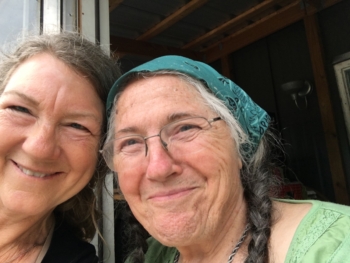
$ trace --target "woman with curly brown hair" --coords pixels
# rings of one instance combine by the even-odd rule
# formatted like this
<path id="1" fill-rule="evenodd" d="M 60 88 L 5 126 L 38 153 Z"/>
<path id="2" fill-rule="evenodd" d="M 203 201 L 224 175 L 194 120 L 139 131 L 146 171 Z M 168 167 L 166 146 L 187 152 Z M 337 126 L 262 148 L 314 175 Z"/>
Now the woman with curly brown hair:
<path id="1" fill-rule="evenodd" d="M 0 262 L 7 263 L 28 262 L 32 263 L 73 262 L 98 262 L 94 246 L 88 243 L 94 236 L 99 215 L 96 205 L 96 195 L 101 187 L 106 171 L 104 163 L 99 153 L 106 127 L 104 102 L 112 84 L 120 75 L 118 66 L 99 46 L 74 33 L 62 33 L 26 37 L 10 54 L 2 55 L 0 66 L 0 246 Z"/>

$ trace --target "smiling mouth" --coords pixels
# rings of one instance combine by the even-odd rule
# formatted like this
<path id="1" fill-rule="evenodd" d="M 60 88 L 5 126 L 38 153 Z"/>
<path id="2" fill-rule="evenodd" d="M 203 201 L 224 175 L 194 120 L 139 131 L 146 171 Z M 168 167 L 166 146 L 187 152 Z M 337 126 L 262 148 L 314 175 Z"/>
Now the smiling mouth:
<path id="1" fill-rule="evenodd" d="M 25 174 L 29 176 L 40 178 L 42 178 L 50 176 L 57 174 L 58 173 L 53 173 L 49 174 L 37 172 L 27 169 L 23 167 L 16 163 L 15 163 L 18 168 Z"/>
<path id="2" fill-rule="evenodd" d="M 183 189 L 174 191 L 167 192 L 165 193 L 161 193 L 151 196 L 149 199 L 161 201 L 162 199 L 162 201 L 170 199 L 178 198 L 184 196 L 185 196 L 194 190 L 196 188 L 185 188 L 187 189 Z"/>

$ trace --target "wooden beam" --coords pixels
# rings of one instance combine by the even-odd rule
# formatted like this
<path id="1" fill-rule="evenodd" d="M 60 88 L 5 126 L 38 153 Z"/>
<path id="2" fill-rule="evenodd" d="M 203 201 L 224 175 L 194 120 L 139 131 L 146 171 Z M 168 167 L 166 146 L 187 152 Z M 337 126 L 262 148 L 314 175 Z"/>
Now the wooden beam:
<path id="1" fill-rule="evenodd" d="M 308 4 L 313 6 L 314 7 L 318 9 L 322 9 L 322 0 L 307 0 L 305 3 L 307 6 Z"/>
<path id="2" fill-rule="evenodd" d="M 247 11 L 228 21 L 207 33 L 199 37 L 198 38 L 182 47 L 184 49 L 190 49 L 203 43 L 216 36 L 224 34 L 228 29 L 240 24 L 251 19 L 258 14 L 272 8 L 272 7 L 281 2 L 283 1 L 281 0 L 266 0 L 252 8 L 248 9 Z M 290 2 L 295 0 L 289 0 Z"/>
<path id="3" fill-rule="evenodd" d="M 119 57 L 127 54 L 131 54 L 144 56 L 153 58 L 165 55 L 179 55 L 191 58 L 197 60 L 204 60 L 201 53 L 189 50 L 184 50 L 180 49 L 151 43 L 143 41 L 135 40 L 119 37 L 114 36 L 110 35 L 111 51 Z"/>
<path id="4" fill-rule="evenodd" d="M 137 40 L 147 40 L 153 37 L 168 28 L 175 23 L 194 11 L 201 6 L 205 4 L 208 0 L 192 0 L 187 4 L 182 7 L 172 14 L 163 20 L 155 26 L 137 38 Z"/>
<path id="5" fill-rule="evenodd" d="M 227 55 L 246 46 L 283 28 L 297 21 L 301 20 L 305 13 L 300 9 L 299 3 L 296 2 L 284 7 L 278 11 L 271 15 L 266 17 L 255 23 L 246 27 L 240 31 L 228 37 L 222 41 L 213 45 L 204 51 L 206 60 L 209 63 L 218 59 L 223 56 Z"/>
<path id="6" fill-rule="evenodd" d="M 329 93 L 329 88 L 325 68 L 322 45 L 319 31 L 319 27 L 316 15 L 312 15 L 304 17 L 304 22 L 311 60 L 313 69 L 315 84 L 323 126 L 328 154 L 329 163 L 331 171 L 336 202 L 339 203 L 349 205 L 349 195 L 347 189 L 346 179 L 344 171 L 335 124 L 333 111 Z"/>
<path id="7" fill-rule="evenodd" d="M 221 57 L 221 66 L 222 70 L 221 74 L 226 77 L 230 79 L 232 79 L 231 72 L 231 63 L 229 57 L 230 56 L 223 56 L 225 57 Z"/>
<path id="8" fill-rule="evenodd" d="M 124 1 L 122 0 L 109 0 L 109 11 L 110 13 Z"/>
<path id="9" fill-rule="evenodd" d="M 285 27 L 303 19 L 306 14 L 313 14 L 320 10 L 310 5 L 306 10 L 300 8 L 300 1 L 296 1 L 293 3 L 286 6 L 272 14 L 264 18 L 253 24 L 248 26 L 234 34 L 215 44 L 203 51 L 205 55 L 205 62 L 209 63 L 240 49 Z M 323 8 L 326 8 L 343 0 L 323 0 Z"/>

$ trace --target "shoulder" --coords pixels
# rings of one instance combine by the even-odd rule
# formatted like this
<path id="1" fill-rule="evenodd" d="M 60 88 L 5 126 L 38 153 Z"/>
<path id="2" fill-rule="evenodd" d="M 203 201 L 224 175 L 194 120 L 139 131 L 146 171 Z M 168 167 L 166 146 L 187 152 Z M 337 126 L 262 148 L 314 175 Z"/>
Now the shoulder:
<path id="1" fill-rule="evenodd" d="M 96 255 L 96 251 L 94 246 L 76 237 L 73 233 L 72 227 L 62 222 L 56 224 L 51 241 L 50 246 L 42 262 L 43 263 L 58 263 L 62 262 L 81 263 L 97 263 L 98 259 Z"/>
<path id="2" fill-rule="evenodd" d="M 304 202 L 297 203 L 297 204 L 288 200 L 274 200 L 273 205 L 273 224 L 272 224 L 270 241 L 271 247 L 269 252 L 270 254 L 270 258 L 273 258 L 277 262 L 283 262 L 283 260 L 286 256 L 289 248 L 297 229 L 305 216 L 309 213 L 312 208 L 312 204 Z"/>
<path id="3" fill-rule="evenodd" d="M 149 246 L 146 254 L 146 258 L 145 263 L 158 263 L 169 262 L 173 262 L 176 253 L 176 249 L 172 247 L 168 247 L 164 246 L 152 237 L 147 240 Z"/>
<path id="4" fill-rule="evenodd" d="M 350 262 L 350 258 L 348 256 L 348 250 L 350 246 L 350 207 L 333 203 L 316 201 L 304 201 L 311 203 L 312 207 L 304 217 L 298 226 L 289 249 L 287 257 L 285 262 L 315 262 L 319 263 L 328 262 L 340 262 L 345 263 Z"/>
<path id="5" fill-rule="evenodd" d="M 344 215 L 346 216 L 350 216 L 350 206 L 343 205 L 329 202 L 325 202 L 317 200 L 295 200 L 279 199 L 275 199 L 275 201 L 286 204 L 297 205 L 303 205 L 308 204 L 312 206 L 312 210 L 309 212 L 319 212 L 322 210 L 334 211 Z"/>

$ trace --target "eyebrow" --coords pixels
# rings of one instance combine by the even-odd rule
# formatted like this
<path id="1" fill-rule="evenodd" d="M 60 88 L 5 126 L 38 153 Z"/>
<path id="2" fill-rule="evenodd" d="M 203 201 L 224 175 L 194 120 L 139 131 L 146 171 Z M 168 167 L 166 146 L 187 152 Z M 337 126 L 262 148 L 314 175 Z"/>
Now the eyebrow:
<path id="1" fill-rule="evenodd" d="M 34 105 L 34 106 L 38 106 L 39 104 L 39 102 L 32 98 L 20 92 L 12 90 L 8 91 L 5 91 L 2 95 L 2 96 L 11 95 L 16 95 L 20 97 L 26 101 Z"/>
<path id="2" fill-rule="evenodd" d="M 32 98 L 20 92 L 12 90 L 2 93 L 4 94 L 1 95 L 16 95 L 20 97 L 29 103 L 35 106 L 39 106 L 39 102 Z M 65 115 L 65 117 L 70 118 L 88 118 L 96 120 L 100 125 L 101 122 L 98 117 L 93 114 L 85 113 L 69 113 Z"/>
<path id="3" fill-rule="evenodd" d="M 193 117 L 197 115 L 195 115 L 187 112 L 177 112 L 172 114 L 167 117 L 168 123 L 175 121 L 180 119 Z"/>
<path id="4" fill-rule="evenodd" d="M 188 113 L 189 112 L 179 112 L 171 114 L 165 119 L 167 119 L 167 123 L 162 126 L 161 128 L 167 124 L 177 120 L 179 120 L 184 118 L 188 118 L 196 116 L 196 115 Z M 137 134 L 138 134 L 139 128 L 138 128 L 135 126 L 130 126 L 117 131 L 116 130 L 116 134 L 130 133 Z"/>
<path id="5" fill-rule="evenodd" d="M 139 130 L 134 126 L 130 127 L 127 127 L 123 129 L 116 131 L 115 134 L 121 134 L 126 133 L 124 134 L 129 133 L 137 134 L 137 130 Z"/>
<path id="6" fill-rule="evenodd" d="M 101 122 L 97 116 L 93 114 L 85 113 L 69 113 L 64 116 L 67 118 L 79 119 L 84 119 L 88 118 L 96 120 L 100 125 L 103 121 Z"/>

